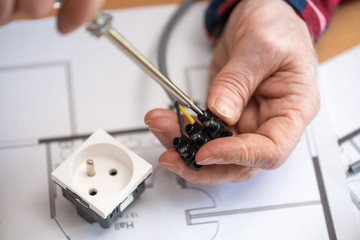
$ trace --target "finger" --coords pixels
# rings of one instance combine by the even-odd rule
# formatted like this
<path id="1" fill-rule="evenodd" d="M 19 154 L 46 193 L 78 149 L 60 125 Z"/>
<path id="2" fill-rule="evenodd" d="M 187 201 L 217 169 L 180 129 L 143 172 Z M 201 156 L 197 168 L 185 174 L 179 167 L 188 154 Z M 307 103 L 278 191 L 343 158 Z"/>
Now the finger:
<path id="1" fill-rule="evenodd" d="M 85 23 L 90 21 L 97 17 L 99 11 L 103 5 L 105 0 L 94 0 L 90 1 L 86 0 L 77 0 L 75 1 L 71 0 L 67 0 L 69 1 L 64 1 L 64 3 L 58 14 L 58 28 L 61 33 L 68 33 L 74 30 L 78 27 Z"/>
<path id="2" fill-rule="evenodd" d="M 15 1 L 13 0 L 2 0 L 4 1 L 0 1 L 0 25 L 3 25 L 9 22 L 13 15 L 15 10 Z"/>
<path id="3" fill-rule="evenodd" d="M 26 16 L 34 18 L 38 18 L 43 16 L 47 14 L 52 10 L 54 2 L 53 1 L 45 0 L 18 0 L 16 6 L 16 13 L 22 14 Z"/>
<path id="4" fill-rule="evenodd" d="M 166 168 L 171 171 L 177 174 L 186 180 L 193 183 L 198 184 L 205 184 L 210 185 L 221 184 L 231 182 L 235 182 L 246 181 L 250 179 L 256 175 L 260 170 L 259 168 L 252 168 L 236 165 L 216 165 L 204 166 L 200 171 L 196 171 L 187 166 L 185 162 L 180 157 L 174 149 L 173 150 L 169 150 L 162 154 L 159 159 L 159 163 Z"/>
<path id="5" fill-rule="evenodd" d="M 151 110 L 145 115 L 144 120 L 145 124 L 146 123 L 154 119 L 159 118 L 169 118 L 173 120 L 177 120 L 178 119 L 177 116 L 174 111 L 168 109 L 164 109 L 159 108 Z"/>
<path id="6" fill-rule="evenodd" d="M 179 119 L 177 113 L 171 110 L 167 109 L 163 109 L 157 108 L 159 109 L 154 109 L 150 111 L 146 114 L 144 118 L 144 122 L 147 124 L 153 120 L 159 118 L 167 118 L 170 120 L 176 121 L 178 124 Z M 186 117 L 183 115 L 182 114 L 182 119 L 184 126 L 185 126 L 190 123 L 190 120 Z M 176 127 L 179 128 L 179 126 Z"/>
<path id="7" fill-rule="evenodd" d="M 243 110 L 238 124 L 236 124 L 237 130 L 240 133 L 255 133 L 256 131 L 259 127 L 259 121 L 258 121 L 260 117 L 259 114 L 259 104 L 255 98 L 251 98 L 246 106 Z"/>
<path id="8" fill-rule="evenodd" d="M 303 123 L 308 124 L 314 117 L 317 113 L 320 107 L 320 99 L 319 91 L 316 80 L 315 67 L 308 68 L 306 73 L 296 74 L 291 74 L 283 72 L 278 72 L 269 78 L 260 85 L 257 90 L 257 94 L 256 98 L 259 103 L 260 107 L 261 116 L 259 116 L 259 122 L 262 123 L 273 117 L 282 115 L 283 116 L 291 113 L 293 118 L 297 117 L 302 119 Z"/>
<path id="9" fill-rule="evenodd" d="M 303 123 L 290 117 L 285 116 L 281 116 L 269 120 L 259 127 L 258 131 L 254 134 L 241 134 L 235 137 L 231 137 L 213 140 L 204 145 L 197 154 L 196 160 L 199 165 L 220 164 L 234 164 L 251 167 L 258 167 L 262 169 L 276 169 L 286 160 L 299 140 L 305 127 Z"/>
<path id="10" fill-rule="evenodd" d="M 257 87 L 262 81 L 264 79 L 272 74 L 280 66 L 283 56 L 277 52 L 278 48 L 272 45 L 272 41 L 263 40 L 255 42 L 252 36 L 245 36 L 241 38 L 232 51 L 231 57 L 221 70 L 215 77 L 211 85 L 208 93 L 207 104 L 211 111 L 223 120 L 230 125 L 235 124 L 239 119 L 243 109 L 246 105 Z"/>
<path id="11" fill-rule="evenodd" d="M 178 118 L 175 112 L 170 110 L 160 109 L 155 109 L 146 114 L 145 118 L 145 122 L 148 126 L 150 130 L 158 139 L 163 146 L 168 149 L 173 148 L 172 141 L 175 137 L 179 137 L 181 135 L 179 125 Z"/>

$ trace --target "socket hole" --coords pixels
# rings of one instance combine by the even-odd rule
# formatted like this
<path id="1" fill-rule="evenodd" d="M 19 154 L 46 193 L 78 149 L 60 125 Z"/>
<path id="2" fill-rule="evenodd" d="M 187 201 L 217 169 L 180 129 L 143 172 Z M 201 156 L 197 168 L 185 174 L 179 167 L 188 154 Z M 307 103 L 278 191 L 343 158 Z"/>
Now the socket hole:
<path id="1" fill-rule="evenodd" d="M 116 169 L 110 169 L 109 172 L 110 175 L 113 176 L 117 175 L 117 173 L 118 173 Z"/>
<path id="2" fill-rule="evenodd" d="M 94 196 L 97 194 L 97 189 L 93 188 L 92 187 L 89 191 L 89 195 Z"/>

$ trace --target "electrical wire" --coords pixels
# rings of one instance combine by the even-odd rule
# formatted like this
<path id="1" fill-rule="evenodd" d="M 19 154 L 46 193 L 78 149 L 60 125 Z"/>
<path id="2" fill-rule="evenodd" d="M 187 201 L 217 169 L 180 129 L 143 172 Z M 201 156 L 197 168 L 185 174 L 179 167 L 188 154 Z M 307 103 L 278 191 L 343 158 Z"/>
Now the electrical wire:
<path id="1" fill-rule="evenodd" d="M 179 107 L 181 111 L 184 115 L 189 120 L 191 124 L 195 123 L 195 121 L 191 115 L 187 112 L 181 104 L 179 104 Z"/>
<path id="2" fill-rule="evenodd" d="M 196 0 L 184 0 L 174 14 L 170 19 L 162 33 L 159 44 L 158 51 L 158 61 L 159 69 L 161 73 L 168 77 L 168 73 L 167 69 L 166 58 L 167 47 L 171 33 L 175 26 L 179 20 L 183 15 Z M 174 105 L 176 110 L 179 121 L 181 136 L 185 135 L 184 130 L 184 125 L 181 113 L 182 112 L 192 123 L 195 122 L 193 118 L 190 115 L 176 99 L 168 93 L 167 94 Z"/>
<path id="3" fill-rule="evenodd" d="M 182 136 L 186 135 L 185 134 L 184 128 L 184 124 L 182 118 L 180 106 L 182 105 L 180 103 L 176 101 L 175 106 L 176 111 L 179 122 L 180 129 L 181 135 Z"/>

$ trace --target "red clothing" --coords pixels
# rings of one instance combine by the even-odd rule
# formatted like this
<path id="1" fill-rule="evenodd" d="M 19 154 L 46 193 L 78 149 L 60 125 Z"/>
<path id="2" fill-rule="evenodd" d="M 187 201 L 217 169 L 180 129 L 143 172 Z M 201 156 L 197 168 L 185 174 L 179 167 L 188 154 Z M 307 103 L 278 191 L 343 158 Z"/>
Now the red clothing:
<path id="1" fill-rule="evenodd" d="M 314 42 L 316 42 L 326 29 L 337 6 L 341 2 L 345 2 L 350 0 L 287 0 L 288 3 L 296 10 L 299 15 L 307 24 L 312 35 Z M 211 41 L 215 42 L 216 38 L 219 37 L 228 18 L 232 10 L 235 6 L 241 0 L 212 0 L 207 10 L 205 17 L 205 21 L 208 33 Z"/>
<path id="2" fill-rule="evenodd" d="M 336 8 L 340 1 L 341 0 L 300 0 L 302 1 L 296 0 L 287 0 L 304 20 L 308 25 L 310 31 L 315 42 L 317 41 L 319 37 L 323 34 L 327 27 Z"/>

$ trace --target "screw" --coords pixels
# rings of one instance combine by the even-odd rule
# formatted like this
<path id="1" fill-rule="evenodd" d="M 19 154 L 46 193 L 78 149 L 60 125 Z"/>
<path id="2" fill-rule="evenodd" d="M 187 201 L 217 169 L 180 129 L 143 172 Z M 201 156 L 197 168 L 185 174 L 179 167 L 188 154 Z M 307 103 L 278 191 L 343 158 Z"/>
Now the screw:
<path id="1" fill-rule="evenodd" d="M 210 126 L 211 122 L 211 120 L 207 120 L 205 123 L 205 126 L 208 127 Z"/>
<path id="2" fill-rule="evenodd" d="M 188 149 L 187 147 L 183 145 L 183 147 L 182 145 L 179 149 L 179 153 L 181 154 L 185 153 Z"/>
<path id="3" fill-rule="evenodd" d="M 195 132 L 195 133 L 191 135 L 191 140 L 192 138 L 195 142 L 200 136 L 198 135 L 201 135 L 197 132 Z"/>

